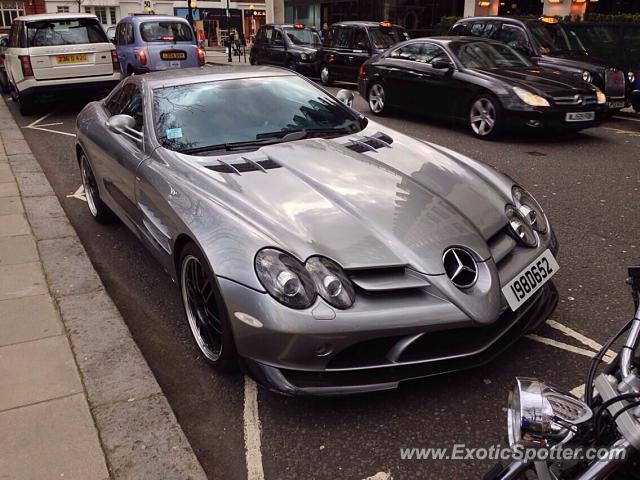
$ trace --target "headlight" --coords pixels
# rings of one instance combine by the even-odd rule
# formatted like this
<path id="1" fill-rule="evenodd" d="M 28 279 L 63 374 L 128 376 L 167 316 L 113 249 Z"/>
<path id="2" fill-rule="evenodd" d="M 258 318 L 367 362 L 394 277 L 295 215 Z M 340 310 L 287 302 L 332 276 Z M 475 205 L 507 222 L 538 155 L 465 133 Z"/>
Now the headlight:
<path id="1" fill-rule="evenodd" d="M 330 260 L 322 257 L 312 257 L 306 263 L 306 268 L 310 274 L 315 283 L 317 291 L 323 299 L 333 306 L 342 309 L 349 308 L 353 304 L 355 297 L 355 292 L 352 284 L 350 280 L 339 266 Z"/>
<path id="2" fill-rule="evenodd" d="M 549 228 L 548 221 L 541 206 L 539 204 L 530 193 L 520 187 L 516 186 L 512 190 L 512 195 L 513 201 L 521 217 L 536 231 L 542 234 L 546 234 Z"/>
<path id="3" fill-rule="evenodd" d="M 310 306 L 314 303 L 316 296 L 314 282 L 302 263 L 286 253 L 273 249 L 263 249 L 256 255 L 255 262 L 256 273 L 261 283 L 272 296 L 282 303 L 292 308 L 302 309 Z"/>
<path id="4" fill-rule="evenodd" d="M 586 70 L 582 72 L 582 77 L 583 81 L 590 83 L 592 82 L 592 75 L 588 70 L 587 72 Z"/>
<path id="5" fill-rule="evenodd" d="M 549 448 L 566 442 L 573 437 L 575 429 L 570 427 L 585 423 L 592 418 L 592 411 L 586 404 L 576 397 L 554 386 L 533 378 L 516 378 L 516 388 L 509 394 L 508 417 L 508 429 L 509 443 L 512 448 L 518 445 L 529 447 Z"/>
<path id="6" fill-rule="evenodd" d="M 606 96 L 600 89 L 596 89 L 596 93 L 597 103 L 600 104 L 605 104 L 606 102 Z"/>
<path id="7" fill-rule="evenodd" d="M 300 59 L 304 61 L 306 61 L 308 59 L 308 55 L 305 53 L 301 53 L 300 55 Z"/>
<path id="8" fill-rule="evenodd" d="M 507 205 L 505 208 L 505 213 L 509 222 L 509 225 L 513 233 L 522 244 L 528 247 L 536 247 L 538 244 L 538 237 L 529 223 L 523 218 L 518 210 L 512 205 Z"/>
<path id="9" fill-rule="evenodd" d="M 635 74 L 633 72 L 629 71 L 627 75 L 628 77 L 629 82 L 632 84 L 635 82 Z"/>
<path id="10" fill-rule="evenodd" d="M 546 107 L 550 106 L 549 102 L 544 98 L 538 95 L 521 88 L 517 87 L 512 87 L 517 96 L 525 103 L 532 106 Z"/>

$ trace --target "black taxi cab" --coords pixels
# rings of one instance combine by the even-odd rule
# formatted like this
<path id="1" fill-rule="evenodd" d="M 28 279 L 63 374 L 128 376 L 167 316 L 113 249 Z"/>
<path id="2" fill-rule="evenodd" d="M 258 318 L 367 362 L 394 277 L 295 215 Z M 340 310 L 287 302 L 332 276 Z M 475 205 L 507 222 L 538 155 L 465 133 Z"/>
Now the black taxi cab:
<path id="1" fill-rule="evenodd" d="M 461 19 L 453 25 L 449 33 L 450 36 L 475 36 L 493 39 L 503 42 L 527 56 L 538 66 L 550 68 L 571 74 L 577 78 L 597 86 L 606 94 L 608 107 L 614 111 L 629 106 L 635 78 L 633 72 L 626 72 L 605 61 L 594 58 L 587 51 L 576 32 L 563 27 L 556 17 L 524 18 L 494 17 L 473 17 Z"/>
<path id="2" fill-rule="evenodd" d="M 321 81 L 326 86 L 330 85 L 336 80 L 340 81 L 357 82 L 359 69 L 365 61 L 377 54 L 381 53 L 397 43 L 410 39 L 404 28 L 386 21 L 380 22 L 356 21 L 346 21 L 331 25 L 329 32 L 324 41 L 318 56 L 318 69 Z"/>
<path id="3" fill-rule="evenodd" d="M 282 66 L 301 73 L 310 75 L 315 74 L 316 56 L 321 44 L 320 36 L 316 30 L 301 23 L 291 24 L 268 24 L 261 26 L 256 35 L 254 43 L 250 51 L 250 64 L 255 65 L 261 64 Z"/>

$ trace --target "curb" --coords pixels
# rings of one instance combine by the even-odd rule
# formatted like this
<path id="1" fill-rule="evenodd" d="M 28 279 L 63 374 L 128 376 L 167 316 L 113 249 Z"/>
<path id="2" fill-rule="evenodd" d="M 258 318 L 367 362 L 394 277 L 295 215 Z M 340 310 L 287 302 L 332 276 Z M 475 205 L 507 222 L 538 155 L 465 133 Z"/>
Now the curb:
<path id="1" fill-rule="evenodd" d="M 0 106 L 1 130 L 10 167 L 16 179 L 28 221 L 31 226 L 49 288 L 73 351 L 110 475 L 114 479 L 206 479 L 205 473 L 178 422 L 165 396 L 132 337 L 117 308 L 110 298 L 40 166 L 30 149 L 3 98 Z"/>

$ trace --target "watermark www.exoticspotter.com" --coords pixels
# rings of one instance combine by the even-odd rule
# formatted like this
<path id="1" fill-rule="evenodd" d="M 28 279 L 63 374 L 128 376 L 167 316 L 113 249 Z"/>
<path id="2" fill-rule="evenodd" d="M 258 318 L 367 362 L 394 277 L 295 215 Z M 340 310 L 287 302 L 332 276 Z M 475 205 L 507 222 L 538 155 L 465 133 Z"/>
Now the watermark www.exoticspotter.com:
<path id="1" fill-rule="evenodd" d="M 499 445 L 493 445 L 489 447 L 470 447 L 465 444 L 454 444 L 450 447 L 430 447 L 426 448 L 410 447 L 400 448 L 400 456 L 402 460 L 471 460 L 522 461 L 526 462 L 535 461 L 595 461 L 626 460 L 627 450 L 620 448 L 586 448 L 580 447 L 572 448 L 559 446 L 551 449 L 539 449 L 516 446 L 512 448 Z"/>

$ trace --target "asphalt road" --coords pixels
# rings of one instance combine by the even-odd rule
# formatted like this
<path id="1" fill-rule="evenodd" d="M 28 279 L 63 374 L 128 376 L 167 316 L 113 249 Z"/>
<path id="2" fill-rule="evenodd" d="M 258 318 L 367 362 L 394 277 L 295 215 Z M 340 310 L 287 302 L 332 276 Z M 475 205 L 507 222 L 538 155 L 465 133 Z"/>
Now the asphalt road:
<path id="1" fill-rule="evenodd" d="M 334 399 L 305 399 L 287 398 L 258 390 L 257 409 L 261 423 L 261 447 L 249 449 L 249 461 L 255 475 L 251 479 L 362 479 L 384 471 L 396 479 L 479 478 L 492 462 L 472 460 L 401 460 L 401 447 L 449 447 L 460 443 L 472 448 L 504 444 L 507 391 L 516 375 L 539 376 L 570 389 L 582 384 L 592 346 L 589 339 L 602 344 L 631 314 L 631 298 L 624 283 L 626 266 L 640 259 L 640 215 L 637 211 L 640 183 L 640 118 L 613 119 L 603 126 L 576 134 L 510 136 L 493 143 L 474 139 L 463 129 L 419 117 L 391 116 L 376 120 L 398 130 L 451 148 L 492 165 L 515 178 L 538 198 L 550 217 L 560 241 L 560 272 L 555 278 L 562 297 L 553 319 L 587 338 L 545 325 L 536 339 L 525 338 L 491 364 L 471 371 L 404 384 L 397 391 Z M 168 398 L 199 459 L 212 479 L 241 480 L 247 478 L 245 451 L 245 383 L 242 375 L 217 375 L 200 359 L 184 318 L 177 289 L 133 235 L 120 224 L 104 227 L 93 221 L 78 191 L 81 182 L 74 154 L 74 118 L 84 102 L 66 98 L 35 117 L 23 118 L 9 100 L 10 107 L 99 273 Z M 366 104 L 357 97 L 356 108 L 366 112 Z"/>

